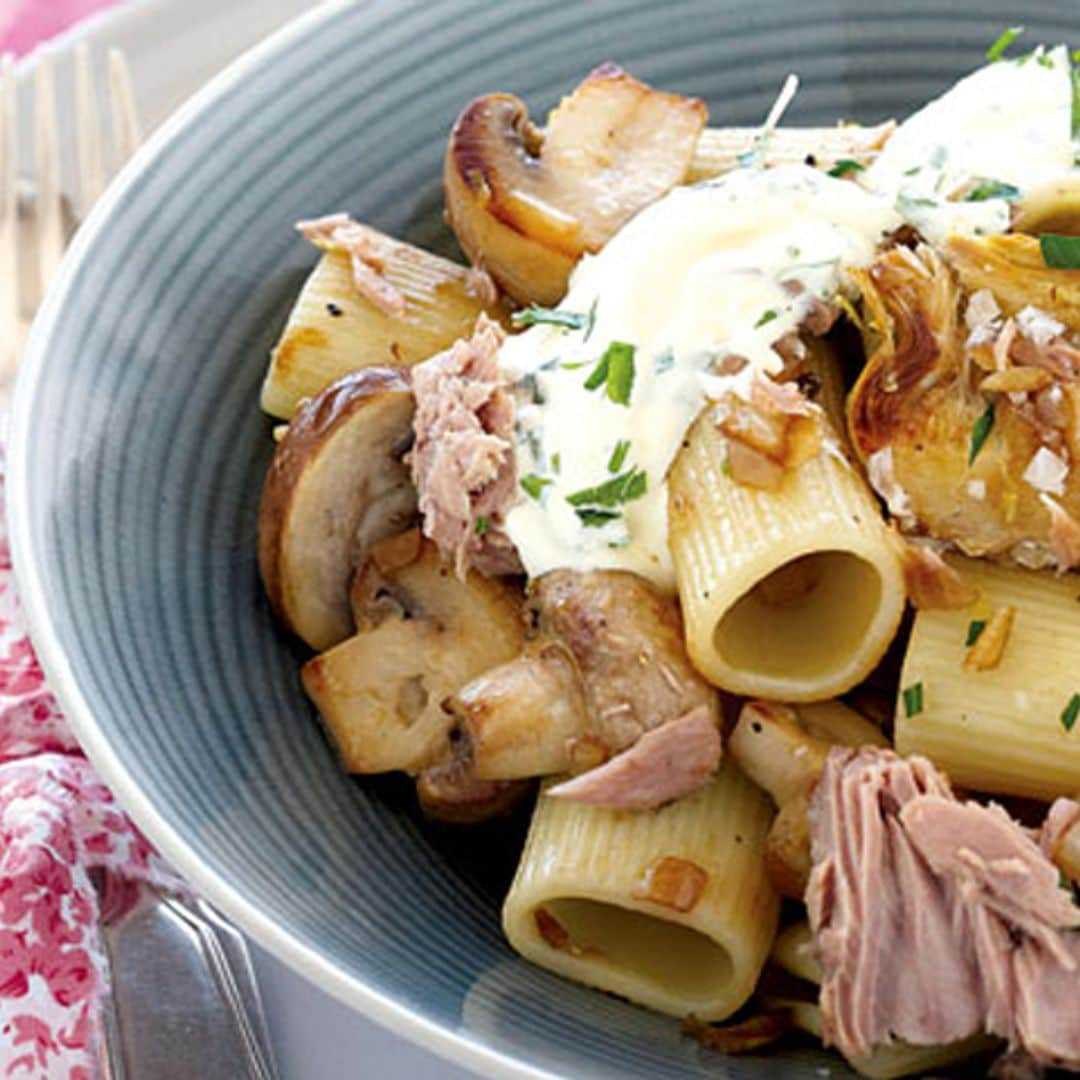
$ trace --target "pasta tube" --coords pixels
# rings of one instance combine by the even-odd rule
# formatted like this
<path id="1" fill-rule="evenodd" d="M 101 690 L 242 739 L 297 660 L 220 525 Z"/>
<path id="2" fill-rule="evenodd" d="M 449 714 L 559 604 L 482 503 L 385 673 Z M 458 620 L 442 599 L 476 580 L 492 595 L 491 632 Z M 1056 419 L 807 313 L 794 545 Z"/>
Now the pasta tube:
<path id="1" fill-rule="evenodd" d="M 702 791 L 652 812 L 609 811 L 556 799 L 540 797 L 519 868 L 503 909 L 503 925 L 511 945 L 526 958 L 561 975 L 600 988 L 674 1016 L 694 1015 L 711 1020 L 726 1018 L 751 995 L 775 933 L 779 901 L 763 872 L 762 850 L 772 813 L 767 800 L 730 762 L 724 762 L 717 777 Z"/>
<path id="2" fill-rule="evenodd" d="M 741 485 L 725 472 L 726 442 L 706 411 L 696 422 L 670 472 L 669 535 L 686 628 L 688 652 L 697 668 L 716 685 L 735 693 L 794 702 L 818 701 L 844 692 L 866 676 L 884 653 L 896 630 L 906 602 L 902 568 L 872 496 L 841 451 L 828 448 L 786 475 L 777 491 Z"/>
<path id="3" fill-rule="evenodd" d="M 303 398 L 313 396 L 340 376 L 359 368 L 374 365 L 413 365 L 446 348 L 458 338 L 470 334 L 476 318 L 483 311 L 499 319 L 501 308 L 497 302 L 486 303 L 466 268 L 403 242 L 384 237 L 387 248 L 382 275 L 405 298 L 405 314 L 390 314 L 359 295 L 353 283 L 349 257 L 340 251 L 324 254 L 310 274 L 294 306 L 281 337 L 272 354 L 261 395 L 261 409 L 275 417 L 290 419 Z"/>
<path id="4" fill-rule="evenodd" d="M 954 784 L 982 791 L 1048 800 L 1059 795 L 1074 796 L 1080 788 L 1080 617 L 1079 586 L 1073 577 L 1063 577 L 956 557 L 947 560 L 982 591 L 978 602 L 958 611 L 922 610 L 917 613 L 902 673 L 895 732 L 896 748 L 901 755 L 923 754 L 947 772 Z M 1006 639 L 995 641 L 988 657 L 982 634 L 993 633 L 995 613 L 1014 610 Z"/>
<path id="5" fill-rule="evenodd" d="M 897 126 L 892 120 L 873 127 L 848 125 L 825 128 L 778 128 L 772 134 L 764 151 L 767 165 L 796 164 L 811 158 L 814 164 L 828 168 L 841 161 L 853 161 L 864 167 L 871 162 Z M 691 183 L 717 176 L 739 167 L 739 157 L 751 149 L 761 133 L 761 128 L 705 128 L 699 140 L 686 182 Z"/>

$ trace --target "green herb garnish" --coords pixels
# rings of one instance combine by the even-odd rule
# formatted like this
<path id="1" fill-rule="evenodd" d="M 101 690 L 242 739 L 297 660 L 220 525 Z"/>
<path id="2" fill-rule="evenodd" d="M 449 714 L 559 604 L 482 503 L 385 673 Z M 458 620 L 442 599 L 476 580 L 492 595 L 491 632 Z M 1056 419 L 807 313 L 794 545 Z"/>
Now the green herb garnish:
<path id="1" fill-rule="evenodd" d="M 615 446 L 608 463 L 608 471 L 613 474 L 618 473 L 624 463 L 630 448 L 629 440 L 620 440 Z"/>
<path id="2" fill-rule="evenodd" d="M 574 507 L 594 506 L 607 507 L 617 506 L 638 499 L 647 492 L 647 474 L 642 469 L 632 469 L 594 487 L 583 489 L 567 496 L 567 502 Z"/>
<path id="3" fill-rule="evenodd" d="M 755 329 L 763 326 L 774 320 L 778 317 L 778 313 L 776 309 L 768 309 L 760 316 L 754 325 Z"/>
<path id="4" fill-rule="evenodd" d="M 1005 52 L 1011 45 L 1024 31 L 1023 25 L 1006 28 L 987 50 L 986 55 L 987 60 L 994 62 L 1000 60 Z"/>
<path id="5" fill-rule="evenodd" d="M 1046 267 L 1064 269 L 1080 269 L 1080 237 L 1049 233 L 1039 236 L 1040 248 Z"/>
<path id="6" fill-rule="evenodd" d="M 587 327 L 589 322 L 589 314 L 580 313 L 542 307 L 538 305 L 531 305 L 526 308 L 511 314 L 511 321 L 517 326 L 528 327 L 540 324 L 551 325 L 571 330 L 578 330 Z"/>
<path id="7" fill-rule="evenodd" d="M 923 683 L 920 681 L 902 690 L 902 699 L 906 717 L 910 718 L 922 713 L 924 706 Z"/>
<path id="8" fill-rule="evenodd" d="M 970 648 L 979 639 L 987 624 L 987 620 L 972 620 L 969 624 L 966 635 L 965 646 Z"/>
<path id="9" fill-rule="evenodd" d="M 909 210 L 914 207 L 930 208 L 934 208 L 938 206 L 938 202 L 934 199 L 922 196 L 912 196 L 902 192 L 896 198 L 895 202 L 897 210 L 903 214 L 905 206 Z"/>
<path id="10" fill-rule="evenodd" d="M 610 400 L 616 404 L 629 405 L 634 379 L 634 346 L 621 342 L 613 342 L 607 349 L 610 365 L 607 380 L 607 393 Z"/>
<path id="11" fill-rule="evenodd" d="M 521 478 L 520 485 L 527 494 L 534 499 L 539 499 L 543 488 L 551 484 L 552 480 L 548 478 L 541 477 L 535 474 L 527 474 Z"/>
<path id="12" fill-rule="evenodd" d="M 1074 693 L 1062 713 L 1060 719 L 1062 726 L 1066 732 L 1071 732 L 1076 724 L 1078 716 L 1080 716 L 1080 694 Z"/>
<path id="13" fill-rule="evenodd" d="M 836 178 L 842 178 L 850 174 L 860 172 L 865 170 L 865 166 L 858 162 L 852 159 L 840 159 L 828 170 L 827 175 Z"/>
<path id="14" fill-rule="evenodd" d="M 1078 68 L 1078 54 L 1074 52 L 1070 66 L 1070 78 L 1072 90 L 1071 107 L 1071 135 L 1074 140 L 1080 137 L 1080 68 Z"/>
<path id="15" fill-rule="evenodd" d="M 585 527 L 602 527 L 621 516 L 618 511 L 592 508 L 576 508 L 575 513 Z"/>
<path id="16" fill-rule="evenodd" d="M 490 528 L 490 518 L 483 516 L 481 516 L 476 519 L 475 526 L 475 534 L 482 537 Z"/>
<path id="17" fill-rule="evenodd" d="M 968 461 L 969 467 L 973 464 L 988 438 L 994 426 L 995 414 L 994 402 L 990 402 L 975 422 L 972 428 Z"/>
<path id="18" fill-rule="evenodd" d="M 561 471 L 561 455 L 559 452 L 555 452 L 551 458 L 551 462 L 552 470 L 558 475 Z"/>
<path id="19" fill-rule="evenodd" d="M 634 365 L 635 347 L 628 343 L 616 341 L 608 346 L 600 360 L 583 385 L 586 389 L 592 391 L 604 384 L 609 399 L 616 404 L 629 405 L 634 379 Z"/>
<path id="20" fill-rule="evenodd" d="M 966 202 L 979 202 L 997 198 L 1001 198 L 1011 202 L 1019 198 L 1021 193 L 1019 189 L 1013 185 L 1000 181 L 984 179 L 964 197 Z"/>

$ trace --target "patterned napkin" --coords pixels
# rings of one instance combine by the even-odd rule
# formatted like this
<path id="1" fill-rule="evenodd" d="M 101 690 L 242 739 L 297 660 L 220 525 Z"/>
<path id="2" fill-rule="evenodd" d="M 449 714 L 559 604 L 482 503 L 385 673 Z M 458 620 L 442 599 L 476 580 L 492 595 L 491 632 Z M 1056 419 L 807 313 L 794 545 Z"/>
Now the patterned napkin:
<path id="1" fill-rule="evenodd" d="M 75 23 L 105 8 L 116 5 L 121 0 L 0 0 L 0 53 L 11 51 L 18 56 L 27 53 L 39 42 L 55 36 Z"/>
<path id="2" fill-rule="evenodd" d="M 0 1077 L 22 1080 L 92 1080 L 97 1076 L 102 997 L 108 986 L 108 971 L 99 928 L 100 902 L 89 871 L 103 871 L 123 894 L 136 899 L 138 890 L 122 886 L 146 882 L 165 889 L 179 887 L 176 878 L 116 802 L 83 755 L 42 675 L 20 613 L 3 510 L 5 460 L 0 444 Z"/>

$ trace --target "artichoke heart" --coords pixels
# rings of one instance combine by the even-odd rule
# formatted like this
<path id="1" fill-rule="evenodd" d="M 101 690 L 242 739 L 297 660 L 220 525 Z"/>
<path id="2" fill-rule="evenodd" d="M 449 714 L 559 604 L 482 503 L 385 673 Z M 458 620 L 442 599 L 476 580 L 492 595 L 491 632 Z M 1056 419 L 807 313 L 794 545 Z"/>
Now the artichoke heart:
<path id="1" fill-rule="evenodd" d="M 1070 567 L 1080 549 L 1080 477 L 1072 466 L 1080 450 L 1076 419 L 1080 388 L 1080 354 L 1073 336 L 1080 331 L 1080 273 L 1046 268 L 1034 238 L 1013 234 L 987 238 L 949 237 L 940 254 L 928 247 L 890 249 L 858 275 L 862 293 L 864 342 L 868 359 L 850 395 L 847 412 L 850 440 L 901 529 L 947 542 L 969 555 L 1007 557 L 1028 566 Z"/>

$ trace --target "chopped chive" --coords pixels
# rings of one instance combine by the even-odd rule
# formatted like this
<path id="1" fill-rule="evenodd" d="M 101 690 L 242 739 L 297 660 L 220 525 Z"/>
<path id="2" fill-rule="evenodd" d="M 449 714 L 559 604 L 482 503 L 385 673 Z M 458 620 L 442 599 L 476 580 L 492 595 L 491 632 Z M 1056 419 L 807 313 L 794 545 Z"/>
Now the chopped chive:
<path id="1" fill-rule="evenodd" d="M 608 348 L 605 354 L 609 363 L 607 378 L 607 396 L 614 403 L 629 406 L 635 374 L 634 367 L 635 346 L 622 342 L 613 342 Z"/>
<path id="2" fill-rule="evenodd" d="M 559 366 L 564 370 L 577 370 L 587 366 L 587 361 L 577 361 L 575 362 L 564 362 Z"/>
<path id="3" fill-rule="evenodd" d="M 920 681 L 902 690 L 902 699 L 906 717 L 910 718 L 922 713 L 924 706 L 923 683 Z"/>
<path id="4" fill-rule="evenodd" d="M 969 624 L 967 631 L 965 642 L 965 647 L 970 647 L 976 643 L 987 625 L 987 620 L 972 620 Z"/>
<path id="5" fill-rule="evenodd" d="M 1042 234 L 1039 238 L 1040 248 L 1046 267 L 1064 269 L 1080 269 L 1080 237 L 1056 234 Z"/>
<path id="6" fill-rule="evenodd" d="M 592 391 L 605 384 L 608 378 L 610 362 L 606 352 L 597 363 L 594 369 L 587 378 L 584 384 L 585 389 Z"/>
<path id="7" fill-rule="evenodd" d="M 520 485 L 527 494 L 534 499 L 539 499 L 542 491 L 544 487 L 552 483 L 551 479 L 542 477 L 535 474 L 527 474 L 521 478 Z"/>
<path id="8" fill-rule="evenodd" d="M 760 316 L 754 325 L 755 329 L 763 326 L 774 320 L 778 317 L 778 313 L 776 309 L 768 309 Z"/>
<path id="9" fill-rule="evenodd" d="M 1052 58 L 1047 53 L 1039 53 L 1036 57 L 1036 62 L 1041 66 L 1048 69 L 1053 69 L 1054 65 Z"/>
<path id="10" fill-rule="evenodd" d="M 1000 60 L 1007 49 L 1024 31 L 1024 26 L 1015 26 L 1005 29 L 986 51 L 986 59 L 993 62 Z"/>
<path id="11" fill-rule="evenodd" d="M 611 507 L 635 500 L 643 496 L 647 490 L 647 475 L 644 470 L 632 469 L 595 487 L 583 489 L 567 496 L 567 502 L 576 507 L 591 506 Z"/>
<path id="12" fill-rule="evenodd" d="M 1072 731 L 1080 714 L 1080 694 L 1074 693 L 1062 713 L 1060 718 L 1062 726 L 1067 733 Z"/>
<path id="13" fill-rule="evenodd" d="M 589 314 L 572 312 L 542 307 L 538 305 L 531 305 L 526 308 L 511 314 L 511 321 L 517 326 L 528 327 L 540 324 L 552 325 L 565 329 L 576 330 L 586 328 L 589 323 Z"/>
<path id="14" fill-rule="evenodd" d="M 1070 77 L 1072 94 L 1071 99 L 1071 135 L 1074 140 L 1080 137 L 1080 67 L 1078 67 L 1078 54 L 1074 52 L 1070 69 Z"/>
<path id="15" fill-rule="evenodd" d="M 624 463 L 630 448 L 629 440 L 620 440 L 615 446 L 608 463 L 608 471 L 613 474 L 618 473 Z"/>
<path id="16" fill-rule="evenodd" d="M 476 519 L 475 526 L 475 534 L 482 537 L 490 528 L 490 518 L 483 516 L 481 516 Z"/>
<path id="17" fill-rule="evenodd" d="M 865 170 L 865 166 L 855 160 L 849 159 L 840 159 L 828 171 L 828 175 L 835 178 L 842 178 L 850 174 L 860 172 Z"/>
<path id="18" fill-rule="evenodd" d="M 555 452 L 551 458 L 551 463 L 553 471 L 558 475 L 561 471 L 561 455 L 559 452 Z"/>
<path id="19" fill-rule="evenodd" d="M 582 524 L 587 527 L 601 527 L 620 517 L 620 512 L 613 510 L 607 510 L 588 507 L 584 508 L 576 508 L 575 512 Z"/>
<path id="20" fill-rule="evenodd" d="M 1002 198 L 1008 201 L 1014 201 L 1020 197 L 1021 192 L 1016 186 L 1000 181 L 988 179 L 982 181 L 965 196 L 965 202 L 978 202 L 998 198 Z"/>
<path id="21" fill-rule="evenodd" d="M 975 422 L 972 428 L 968 461 L 969 467 L 973 464 L 987 440 L 994 426 L 995 414 L 994 402 L 989 402 L 984 411 Z"/>
<path id="22" fill-rule="evenodd" d="M 593 300 L 588 313 L 587 320 L 583 337 L 583 341 L 588 341 L 595 325 L 595 321 L 598 302 L 598 297 Z"/>

